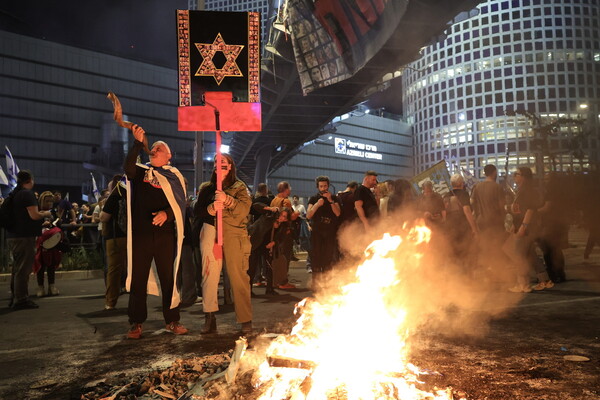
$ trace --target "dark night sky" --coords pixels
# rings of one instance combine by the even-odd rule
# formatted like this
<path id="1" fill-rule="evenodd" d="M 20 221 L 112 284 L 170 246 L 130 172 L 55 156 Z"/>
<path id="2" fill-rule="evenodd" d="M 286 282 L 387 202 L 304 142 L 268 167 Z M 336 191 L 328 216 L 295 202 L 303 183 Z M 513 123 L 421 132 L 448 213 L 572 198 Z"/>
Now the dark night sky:
<path id="1" fill-rule="evenodd" d="M 187 9 L 187 0 L 98 0 L 94 1 L 78 0 L 0 0 L 0 29 L 70 45 L 168 67 L 176 68 L 176 46 L 175 9 Z"/>

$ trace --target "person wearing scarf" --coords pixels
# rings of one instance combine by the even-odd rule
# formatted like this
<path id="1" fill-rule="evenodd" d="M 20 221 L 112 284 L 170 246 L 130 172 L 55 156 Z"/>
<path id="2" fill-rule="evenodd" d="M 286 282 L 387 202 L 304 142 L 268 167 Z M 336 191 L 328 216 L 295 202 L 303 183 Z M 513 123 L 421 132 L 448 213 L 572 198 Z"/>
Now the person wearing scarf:
<path id="1" fill-rule="evenodd" d="M 147 318 L 147 293 L 158 295 L 158 288 L 154 274 L 150 273 L 154 263 L 161 285 L 163 313 L 167 331 L 178 335 L 188 333 L 187 329 L 180 324 L 180 299 L 176 284 L 176 279 L 183 239 L 183 219 L 185 207 L 185 189 L 184 178 L 177 169 L 169 165 L 171 154 L 169 146 L 163 141 L 154 142 L 149 153 L 150 163 L 146 165 L 136 164 L 136 159 L 144 147 L 145 131 L 137 125 L 132 125 L 132 131 L 136 140 L 127 156 L 124 167 L 127 178 L 128 220 L 128 273 L 126 286 L 130 293 L 128 309 L 129 322 L 131 326 L 127 336 L 132 339 L 140 339 L 142 332 L 142 324 Z"/>

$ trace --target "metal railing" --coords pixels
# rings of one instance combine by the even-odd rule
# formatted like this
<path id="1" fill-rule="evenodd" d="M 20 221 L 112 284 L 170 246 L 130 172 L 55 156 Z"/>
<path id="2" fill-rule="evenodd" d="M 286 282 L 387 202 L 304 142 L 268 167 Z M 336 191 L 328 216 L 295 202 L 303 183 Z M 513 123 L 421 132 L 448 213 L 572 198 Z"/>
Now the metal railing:
<path id="1" fill-rule="evenodd" d="M 70 249 L 70 252 L 63 254 L 63 268 L 67 270 L 78 269 L 91 269 L 102 268 L 104 264 L 104 257 L 102 247 L 102 238 L 97 223 L 85 223 L 73 225 L 64 223 L 61 227 L 64 233 Z M 12 262 L 7 243 L 6 229 L 0 228 L 0 273 L 11 273 Z"/>

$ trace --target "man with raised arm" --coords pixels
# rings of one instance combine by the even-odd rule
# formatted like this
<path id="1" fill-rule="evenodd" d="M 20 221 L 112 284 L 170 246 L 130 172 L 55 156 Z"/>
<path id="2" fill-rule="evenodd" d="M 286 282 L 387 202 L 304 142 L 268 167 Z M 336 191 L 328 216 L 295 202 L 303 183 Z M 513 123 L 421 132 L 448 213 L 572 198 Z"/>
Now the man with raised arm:
<path id="1" fill-rule="evenodd" d="M 163 314 L 167 331 L 178 335 L 188 333 L 187 329 L 179 323 L 180 315 L 179 309 L 180 299 L 176 284 L 176 279 L 183 239 L 185 203 L 185 189 L 184 178 L 176 168 L 170 166 L 171 152 L 166 142 L 158 141 L 151 146 L 148 164 L 136 164 L 136 159 L 144 147 L 145 131 L 136 124 L 131 128 L 135 138 L 135 143 L 128 153 L 125 163 L 125 171 L 128 181 L 127 195 L 128 199 L 128 270 L 127 287 L 130 292 L 128 314 L 131 327 L 127 336 L 132 339 L 140 339 L 142 332 L 142 324 L 147 318 L 147 293 L 158 295 L 158 289 L 154 275 L 150 273 L 153 259 L 161 283 Z"/>

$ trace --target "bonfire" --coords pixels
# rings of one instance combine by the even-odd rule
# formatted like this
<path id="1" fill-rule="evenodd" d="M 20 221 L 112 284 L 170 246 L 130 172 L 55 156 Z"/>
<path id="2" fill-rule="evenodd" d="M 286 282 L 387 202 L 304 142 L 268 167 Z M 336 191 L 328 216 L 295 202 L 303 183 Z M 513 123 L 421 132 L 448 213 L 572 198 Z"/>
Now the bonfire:
<path id="1" fill-rule="evenodd" d="M 421 377 L 425 372 L 408 362 L 409 350 L 407 340 L 418 325 L 419 315 L 411 301 L 411 274 L 418 274 L 431 233 L 427 227 L 415 226 L 404 237 L 387 234 L 367 247 L 364 262 L 358 266 L 354 279 L 333 293 L 321 293 L 312 299 L 305 299 L 296 306 L 297 322 L 290 334 L 277 337 L 268 347 L 265 359 L 254 374 L 253 383 L 262 400 L 282 399 L 303 400 L 342 399 L 354 400 L 385 399 L 415 400 L 420 399 L 448 400 L 453 398 L 451 388 L 423 391 Z"/>

